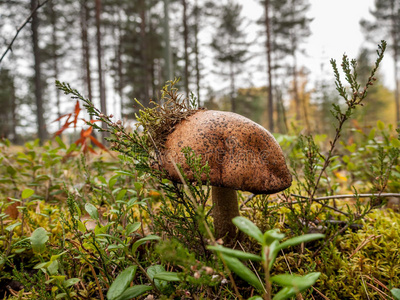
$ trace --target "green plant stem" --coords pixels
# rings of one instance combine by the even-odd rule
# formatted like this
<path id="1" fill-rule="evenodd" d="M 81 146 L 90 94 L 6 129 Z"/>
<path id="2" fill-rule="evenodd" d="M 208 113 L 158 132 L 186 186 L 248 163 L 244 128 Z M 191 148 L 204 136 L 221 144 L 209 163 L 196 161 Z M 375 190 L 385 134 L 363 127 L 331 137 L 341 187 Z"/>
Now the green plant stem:
<path id="1" fill-rule="evenodd" d="M 264 300 L 271 300 L 271 291 L 272 289 L 270 281 L 270 273 L 269 266 L 270 262 L 269 257 L 270 253 L 269 252 L 270 250 L 268 246 L 263 246 L 263 252 L 265 257 L 263 265 L 265 274 L 265 285 L 266 291 L 263 296 Z"/>

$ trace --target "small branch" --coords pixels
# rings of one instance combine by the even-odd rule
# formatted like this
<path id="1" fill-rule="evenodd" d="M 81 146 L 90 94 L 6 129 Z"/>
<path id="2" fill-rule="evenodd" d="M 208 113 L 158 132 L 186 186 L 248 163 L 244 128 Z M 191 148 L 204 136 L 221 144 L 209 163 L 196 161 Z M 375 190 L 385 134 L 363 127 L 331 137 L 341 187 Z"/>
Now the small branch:
<path id="1" fill-rule="evenodd" d="M 21 30 L 29 23 L 32 18 L 32 17 L 40 7 L 44 6 L 49 0 L 46 0 L 42 3 L 38 2 L 37 6 L 32 10 L 30 14 L 26 19 L 20 26 L 17 30 L 16 33 L 5 51 L 2 55 L 0 59 L 0 65 L 6 54 L 10 51 L 12 51 L 12 47 L 14 42 L 18 36 Z"/>
<path id="2" fill-rule="evenodd" d="M 400 198 L 400 193 L 382 193 L 378 194 L 358 194 L 338 195 L 328 196 L 313 198 L 314 201 L 328 200 L 333 199 L 337 199 L 356 198 L 360 198 L 379 197 L 393 197 Z M 295 194 L 291 194 L 291 196 L 298 198 L 305 199 L 311 199 L 307 196 L 304 196 Z"/>

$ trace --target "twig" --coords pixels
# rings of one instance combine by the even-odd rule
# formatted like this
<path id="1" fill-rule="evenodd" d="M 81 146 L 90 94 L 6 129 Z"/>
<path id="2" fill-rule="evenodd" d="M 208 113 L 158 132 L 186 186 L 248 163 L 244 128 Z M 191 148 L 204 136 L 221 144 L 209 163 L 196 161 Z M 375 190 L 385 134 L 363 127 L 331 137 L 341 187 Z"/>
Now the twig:
<path id="1" fill-rule="evenodd" d="M 368 237 L 354 250 L 354 251 L 349 257 L 349 259 L 357 253 L 362 248 L 369 242 L 378 238 L 382 236 L 383 235 L 376 235 L 378 236 L 372 235 Z"/>
<path id="2" fill-rule="evenodd" d="M 314 201 L 326 200 L 335 199 L 356 198 L 360 198 L 377 197 L 395 197 L 400 198 L 400 193 L 380 193 L 378 194 L 356 194 L 340 195 L 336 195 L 328 196 L 313 198 Z M 310 197 L 295 194 L 291 194 L 291 196 L 298 198 L 305 199 L 310 199 Z"/>
<path id="3" fill-rule="evenodd" d="M 312 286 L 313 289 L 322 297 L 326 300 L 331 300 L 319 291 L 319 290 Z"/>
<path id="4" fill-rule="evenodd" d="M 249 196 L 248 197 L 240 206 L 240 208 L 241 210 L 243 206 L 244 206 L 255 197 L 257 196 L 256 194 L 252 194 Z"/>
<path id="5" fill-rule="evenodd" d="M 93 267 L 89 262 L 88 265 L 91 270 L 92 274 L 94 277 L 96 284 L 98 288 L 99 294 L 101 300 L 104 300 L 104 297 L 101 286 L 99 282 L 95 271 Z"/>
<path id="6" fill-rule="evenodd" d="M 46 0 L 42 3 L 38 2 L 37 6 L 32 10 L 30 14 L 22 24 L 17 30 L 16 33 L 5 51 L 2 55 L 0 59 L 0 65 L 6 54 L 10 51 L 12 51 L 12 48 L 13 44 L 17 37 L 20 32 L 32 18 L 32 17 L 40 7 L 44 6 L 49 0 Z"/>

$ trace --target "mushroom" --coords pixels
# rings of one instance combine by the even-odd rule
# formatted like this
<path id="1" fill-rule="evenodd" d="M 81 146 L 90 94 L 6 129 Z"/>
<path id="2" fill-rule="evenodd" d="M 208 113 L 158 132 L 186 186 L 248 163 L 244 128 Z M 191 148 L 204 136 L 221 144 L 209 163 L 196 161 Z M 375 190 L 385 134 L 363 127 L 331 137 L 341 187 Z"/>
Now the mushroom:
<path id="1" fill-rule="evenodd" d="M 180 164 L 189 181 L 195 181 L 182 153 L 183 148 L 190 147 L 197 155 L 201 155 L 203 164 L 207 162 L 210 168 L 209 178 L 212 188 L 213 209 L 212 213 L 216 238 L 226 238 L 234 239 L 236 235 L 236 228 L 232 221 L 234 217 L 239 216 L 239 210 L 236 190 L 248 191 L 257 194 L 272 194 L 290 187 L 292 179 L 284 158 L 281 148 L 274 138 L 266 129 L 249 119 L 235 113 L 209 110 L 200 110 L 175 125 L 174 131 L 167 136 L 164 147 L 160 152 L 163 166 L 169 178 L 176 182 L 182 182 L 172 162 Z M 207 179 L 204 174 L 204 183 Z"/>

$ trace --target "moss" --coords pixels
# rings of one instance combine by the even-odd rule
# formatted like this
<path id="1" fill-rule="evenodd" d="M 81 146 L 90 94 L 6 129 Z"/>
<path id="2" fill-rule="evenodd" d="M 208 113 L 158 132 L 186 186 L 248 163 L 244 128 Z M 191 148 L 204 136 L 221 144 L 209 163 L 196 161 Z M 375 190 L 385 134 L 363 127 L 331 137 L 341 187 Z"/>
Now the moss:
<path id="1" fill-rule="evenodd" d="M 273 271 L 277 273 L 289 272 L 288 264 L 291 272 L 298 274 L 304 274 L 310 271 L 318 271 L 322 274 L 314 287 L 323 294 L 330 299 L 380 299 L 379 290 L 387 294 L 391 288 L 400 286 L 400 214 L 385 210 L 377 210 L 370 214 L 368 219 L 363 221 L 363 228 L 356 232 L 348 231 L 325 247 L 317 257 L 312 258 L 312 251 L 301 254 L 299 249 L 291 249 L 294 251 L 278 258 Z M 317 296 L 317 293 L 313 292 L 313 296 Z"/>
<path id="2" fill-rule="evenodd" d="M 138 104 L 143 107 L 139 111 L 139 115 L 135 115 L 139 125 L 143 126 L 144 132 L 150 136 L 148 143 L 149 148 L 155 150 L 159 148 L 163 148 L 168 135 L 174 131 L 176 125 L 180 123 L 184 119 L 204 108 L 197 108 L 194 97 L 188 98 L 183 97 L 182 94 L 178 94 L 178 89 L 174 87 L 178 82 L 178 78 L 173 81 L 169 81 L 163 88 L 160 103 L 152 101 L 150 103 L 153 107 L 144 107 L 140 102 L 136 100 Z"/>

